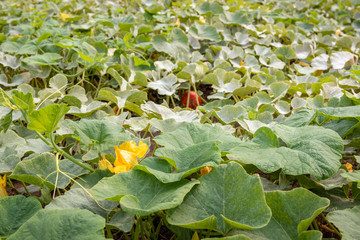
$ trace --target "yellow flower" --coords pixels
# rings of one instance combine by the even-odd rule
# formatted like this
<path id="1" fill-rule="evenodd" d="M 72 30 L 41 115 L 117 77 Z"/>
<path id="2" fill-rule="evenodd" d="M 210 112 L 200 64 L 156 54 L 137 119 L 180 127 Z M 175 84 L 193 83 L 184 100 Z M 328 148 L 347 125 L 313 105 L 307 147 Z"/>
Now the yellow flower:
<path id="1" fill-rule="evenodd" d="M 5 190 L 6 184 L 6 176 L 5 174 L 2 178 L 0 175 L 0 199 L 5 197 L 8 196 L 6 189 Z"/>
<path id="2" fill-rule="evenodd" d="M 207 167 L 202 167 L 204 168 L 200 169 L 201 176 L 205 175 L 209 173 L 210 173 L 210 172 L 212 169 L 213 168 L 209 166 L 205 166 Z"/>
<path id="3" fill-rule="evenodd" d="M 337 37 L 338 36 L 339 36 L 341 32 L 340 28 L 339 30 L 338 28 L 335 33 Z"/>
<path id="4" fill-rule="evenodd" d="M 106 160 L 105 156 L 102 156 L 102 160 L 99 163 L 99 167 L 100 169 L 104 169 L 108 168 L 111 172 L 116 173 L 118 173 L 128 171 L 138 164 L 137 158 L 139 158 L 143 157 L 146 153 L 148 149 L 148 146 L 144 143 L 140 141 L 138 147 L 135 142 L 131 141 L 130 142 L 126 142 L 120 145 L 119 147 L 115 146 L 114 148 L 115 150 L 116 158 L 114 162 L 114 166 L 107 160 Z"/>
<path id="5" fill-rule="evenodd" d="M 112 173 L 113 171 L 113 167 L 111 163 L 106 159 L 104 155 L 103 154 L 102 159 L 103 160 L 99 161 L 99 168 L 103 170 L 108 168 Z"/>
<path id="6" fill-rule="evenodd" d="M 60 13 L 60 18 L 61 16 L 62 21 L 67 21 L 67 18 L 71 18 L 72 16 L 72 14 Z"/>
<path id="7" fill-rule="evenodd" d="M 345 165 L 349 173 L 350 171 L 350 173 L 353 172 L 352 164 L 348 163 L 345 164 Z"/>

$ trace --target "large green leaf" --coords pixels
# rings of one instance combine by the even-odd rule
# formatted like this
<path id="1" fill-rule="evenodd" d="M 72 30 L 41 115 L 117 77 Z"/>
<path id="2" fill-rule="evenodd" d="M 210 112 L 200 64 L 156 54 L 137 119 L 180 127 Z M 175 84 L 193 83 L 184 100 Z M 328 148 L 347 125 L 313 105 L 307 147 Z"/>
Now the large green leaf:
<path id="1" fill-rule="evenodd" d="M 236 12 L 234 13 L 226 11 L 225 10 L 224 15 L 220 15 L 220 19 L 223 23 L 227 24 L 242 25 L 246 25 L 250 23 L 250 22 L 247 15 L 245 13 L 241 12 Z"/>
<path id="2" fill-rule="evenodd" d="M 48 133 L 48 134 L 53 132 L 58 128 L 58 124 L 63 117 L 63 116 L 71 109 L 64 104 L 52 104 L 50 105 L 45 107 L 40 109 L 41 110 L 34 110 L 28 117 L 30 121 L 31 122 L 27 125 L 28 129 L 39 131 L 41 133 Z"/>
<path id="3" fill-rule="evenodd" d="M 75 240 L 85 240 L 89 239 L 98 240 L 105 240 L 103 228 L 105 227 L 105 220 L 101 217 L 92 213 L 87 210 L 75 209 L 64 209 L 60 210 L 56 209 L 50 210 L 45 209 L 38 212 L 19 228 L 17 232 L 8 238 L 10 240 L 33 240 L 44 239 Z"/>
<path id="4" fill-rule="evenodd" d="M 30 65 L 32 64 L 41 65 L 55 65 L 60 64 L 56 61 L 62 58 L 62 56 L 56 53 L 43 53 L 45 54 L 27 57 L 21 60 L 23 62 Z"/>
<path id="5" fill-rule="evenodd" d="M 182 60 L 188 59 L 189 49 L 188 43 L 188 39 L 186 35 L 182 30 L 178 28 L 174 28 L 171 33 L 172 41 L 169 43 L 166 38 L 162 35 L 155 35 L 152 39 L 152 43 L 155 49 L 160 52 L 164 52 L 177 59 Z"/>
<path id="6" fill-rule="evenodd" d="M 322 198 L 303 188 L 297 188 L 290 191 L 280 191 L 266 192 L 266 201 L 269 207 L 271 208 L 272 216 L 270 223 L 266 226 L 264 228 L 252 230 L 234 230 L 231 234 L 236 234 L 240 233 L 248 236 L 253 239 L 266 240 L 294 240 L 298 239 L 299 234 L 304 233 L 315 218 L 319 214 L 329 205 L 330 201 L 326 198 Z M 310 235 L 318 236 L 318 233 L 311 233 Z"/>
<path id="7" fill-rule="evenodd" d="M 163 148 L 157 149 L 155 155 L 163 158 L 171 164 L 178 172 L 174 174 L 165 174 L 168 176 L 166 178 L 160 177 L 165 175 L 161 172 L 159 177 L 157 177 L 157 172 L 151 171 L 151 167 L 147 170 L 158 178 L 162 179 L 161 181 L 165 182 L 169 182 L 178 181 L 182 178 L 184 178 L 199 170 L 203 167 L 208 166 L 215 167 L 220 163 L 221 159 L 221 154 L 219 149 L 215 141 L 208 141 L 180 149 L 168 148 L 167 147 Z M 149 167 L 143 166 L 147 169 Z"/>
<path id="8" fill-rule="evenodd" d="M 176 225 L 187 228 L 202 229 L 212 229 L 224 233 L 228 231 L 230 227 L 246 229 L 251 229 L 264 227 L 269 221 L 271 217 L 271 212 L 265 201 L 265 197 L 259 176 L 249 176 L 239 163 L 231 162 L 228 164 L 219 166 L 215 168 L 208 174 L 200 178 L 200 184 L 191 191 L 185 198 L 184 202 L 178 207 L 169 211 L 167 219 L 170 224 Z"/>
<path id="9" fill-rule="evenodd" d="M 240 139 L 235 137 L 231 134 L 226 132 L 218 126 L 213 126 L 206 124 L 192 123 L 180 127 L 171 132 L 167 132 L 155 137 L 155 141 L 159 144 L 169 149 L 171 148 L 176 149 L 182 149 L 201 143 L 209 141 L 218 141 L 220 142 L 218 146 L 221 151 L 225 152 L 242 142 Z"/>
<path id="10" fill-rule="evenodd" d="M 194 181 L 182 180 L 177 182 L 165 184 L 159 181 L 153 176 L 141 171 L 135 170 L 130 170 L 130 171 L 117 174 L 109 178 L 105 178 L 89 190 L 97 200 L 103 200 L 120 201 L 121 206 L 124 211 L 140 215 L 148 215 L 156 211 L 169 209 L 178 206 L 183 200 L 185 196 L 198 181 Z"/>
<path id="11" fill-rule="evenodd" d="M 52 190 L 55 186 L 59 188 L 65 188 L 69 184 L 71 180 L 68 176 L 73 177 L 73 178 L 82 175 L 88 171 L 66 159 L 59 161 L 59 169 L 67 175 L 66 176 L 60 172 L 57 172 L 56 159 L 54 155 L 49 153 L 43 153 L 34 158 L 27 160 L 22 161 L 15 166 L 14 172 L 10 176 L 10 178 L 14 179 L 35 185 L 41 187 L 46 186 Z"/>
<path id="12" fill-rule="evenodd" d="M 342 238 L 344 240 L 354 240 L 359 238 L 360 234 L 359 224 L 360 220 L 360 206 L 359 206 L 349 209 L 339 210 L 331 212 L 327 215 L 328 220 L 333 223 L 334 223 L 336 227 L 341 231 L 339 232 L 343 235 Z"/>
<path id="13" fill-rule="evenodd" d="M 319 180 L 327 178 L 335 174 L 340 166 L 340 160 L 342 156 L 343 146 L 341 137 L 335 132 L 329 129 L 314 126 L 298 127 L 293 127 L 282 125 L 275 125 L 275 132 L 283 141 L 287 145 L 278 147 L 265 144 L 268 141 L 275 141 L 265 137 L 265 135 L 273 138 L 272 134 L 265 134 L 270 131 L 267 127 L 263 127 L 257 130 L 253 141 L 240 144 L 236 147 L 230 150 L 229 158 L 237 160 L 244 163 L 253 164 L 263 171 L 268 173 L 281 169 L 285 174 L 294 175 L 310 174 Z"/>
<path id="14" fill-rule="evenodd" d="M 148 85 L 147 86 L 152 89 L 157 90 L 159 94 L 164 95 L 170 96 L 174 94 L 178 86 L 179 88 L 180 83 L 177 83 L 177 79 L 175 75 L 171 74 L 159 80 L 152 82 L 148 83 Z"/>
<path id="15" fill-rule="evenodd" d="M 117 212 L 111 217 L 111 219 L 108 224 L 109 225 L 117 228 L 121 230 L 121 231 L 128 232 L 130 231 L 134 223 L 134 214 L 128 213 L 121 210 Z"/>
<path id="16" fill-rule="evenodd" d="M 18 195 L 14 196 L 10 196 L 0 199 L 0 237 L 7 237 L 16 232 L 18 228 L 30 218 L 37 212 L 42 209 L 40 202 L 35 198 L 26 198 L 22 195 Z"/>
<path id="17" fill-rule="evenodd" d="M 360 117 L 360 105 L 356 105 L 358 106 L 337 107 L 330 107 L 322 108 L 318 109 L 319 113 L 323 115 L 334 119 L 343 118 L 356 117 Z"/>
<path id="18" fill-rule="evenodd" d="M 207 2 L 203 2 L 203 3 L 195 8 L 196 11 L 200 14 L 202 14 L 211 13 L 215 15 L 216 14 L 220 14 L 224 12 L 223 9 L 223 8 L 219 3 L 215 2 L 211 3 Z"/>
<path id="19" fill-rule="evenodd" d="M 220 41 L 221 39 L 221 38 L 217 31 L 216 27 L 212 26 L 195 24 L 195 26 L 194 26 L 189 29 L 189 33 L 194 37 L 197 39 L 201 40 Z"/>
<path id="20" fill-rule="evenodd" d="M 76 188 L 68 191 L 64 194 L 52 200 L 46 207 L 46 209 L 71 209 L 75 208 L 86 209 L 94 213 L 103 217 L 103 218 L 107 219 L 107 214 L 116 207 L 119 203 L 108 201 L 97 201 L 87 192 L 81 188 Z"/>
<path id="21" fill-rule="evenodd" d="M 100 152 L 107 149 L 111 147 L 117 146 L 121 143 L 129 139 L 129 134 L 125 132 L 123 128 L 119 125 L 114 123 L 107 120 L 96 120 L 82 119 L 77 122 L 72 122 L 68 124 L 75 129 L 75 136 L 82 144 L 84 149 L 86 149 L 93 146 L 96 151 Z"/>
<path id="22" fill-rule="evenodd" d="M 34 109 L 35 105 L 33 101 L 33 97 L 31 93 L 29 92 L 25 94 L 24 93 L 17 90 L 13 90 L 11 94 L 14 101 L 19 107 L 29 113 Z"/>
<path id="23" fill-rule="evenodd" d="M 15 151 L 16 146 L 12 146 L 10 147 L 6 147 L 2 153 L 0 153 L 0 173 L 4 173 L 11 172 L 13 171 L 17 163 L 20 162 L 20 158 L 17 154 L 16 149 Z"/>

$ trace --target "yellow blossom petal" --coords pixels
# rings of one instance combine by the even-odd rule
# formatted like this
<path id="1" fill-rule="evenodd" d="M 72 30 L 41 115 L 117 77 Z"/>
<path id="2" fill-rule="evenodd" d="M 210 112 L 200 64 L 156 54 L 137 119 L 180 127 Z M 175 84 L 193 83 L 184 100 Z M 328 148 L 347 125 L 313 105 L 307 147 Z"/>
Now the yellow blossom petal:
<path id="1" fill-rule="evenodd" d="M 62 21 L 66 21 L 68 19 L 66 18 L 71 18 L 72 16 L 72 14 L 60 13 L 60 18 L 61 16 Z"/>
<path id="2" fill-rule="evenodd" d="M 139 145 L 137 148 L 136 155 L 138 158 L 142 158 L 146 153 L 148 150 L 148 146 L 144 143 L 141 141 L 140 140 Z"/>
<path id="3" fill-rule="evenodd" d="M 129 165 L 120 165 L 122 166 L 117 166 L 113 168 L 115 173 L 117 174 L 118 173 L 129 171 L 132 167 Z"/>
<path id="4" fill-rule="evenodd" d="M 339 30 L 338 28 L 335 33 L 337 37 L 338 36 L 339 36 L 341 32 L 340 28 Z"/>
<path id="5" fill-rule="evenodd" d="M 349 173 L 350 171 L 350 173 L 353 172 L 352 164 L 348 163 L 345 164 L 345 165 Z"/>
<path id="6" fill-rule="evenodd" d="M 0 199 L 5 197 L 8 196 L 6 189 L 5 190 L 6 184 L 6 176 L 5 174 L 2 178 L 0 175 Z"/>
<path id="7" fill-rule="evenodd" d="M 123 142 L 119 147 L 116 146 L 114 147 L 116 156 L 116 158 L 114 162 L 114 166 L 113 171 L 116 173 L 125 172 L 123 171 L 128 171 L 138 164 L 137 158 L 139 158 L 143 157 L 146 153 L 148 149 L 148 146 L 144 143 L 140 141 L 138 147 L 134 141 Z"/>
<path id="8" fill-rule="evenodd" d="M 112 172 L 114 172 L 113 168 L 114 168 L 112 164 L 104 157 L 106 156 L 102 156 L 102 160 L 100 161 L 99 162 L 99 168 L 103 170 L 105 169 L 109 169 Z"/>
<path id="9" fill-rule="evenodd" d="M 135 153 L 137 149 L 136 143 L 132 141 L 128 141 L 130 142 L 125 142 L 119 146 L 119 149 L 124 150 Z"/>
<path id="10" fill-rule="evenodd" d="M 208 174 L 212 169 L 213 168 L 209 166 L 205 166 L 207 167 L 202 167 L 204 168 L 200 169 L 200 172 L 202 176 Z"/>

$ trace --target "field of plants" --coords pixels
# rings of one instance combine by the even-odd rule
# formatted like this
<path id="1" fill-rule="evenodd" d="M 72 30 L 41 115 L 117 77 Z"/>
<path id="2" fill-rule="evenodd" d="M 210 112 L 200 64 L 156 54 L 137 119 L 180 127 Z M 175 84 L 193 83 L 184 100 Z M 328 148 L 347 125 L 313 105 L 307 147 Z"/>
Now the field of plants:
<path id="1" fill-rule="evenodd" d="M 246 0 L 185 0 L 177 1 L 136 0 L 132 1 L 90 0 L 2 0 L 0 7 L 0 240 L 6 240 L 102 240 L 106 239 L 137 240 L 197 240 L 201 239 L 256 240 L 308 240 L 331 239 L 360 240 L 360 66 L 358 62 L 360 50 L 360 0 Z"/>

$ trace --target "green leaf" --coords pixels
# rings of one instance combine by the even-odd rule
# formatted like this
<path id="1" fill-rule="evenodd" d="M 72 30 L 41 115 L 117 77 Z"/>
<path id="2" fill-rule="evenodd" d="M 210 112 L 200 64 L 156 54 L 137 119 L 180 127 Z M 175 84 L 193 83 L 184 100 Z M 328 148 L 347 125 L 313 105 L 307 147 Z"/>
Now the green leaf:
<path id="1" fill-rule="evenodd" d="M 164 183 L 175 182 L 180 180 L 182 175 L 183 174 L 177 174 L 172 173 L 171 165 L 165 160 L 161 158 L 153 157 L 148 157 L 143 160 L 138 164 L 140 165 L 135 165 L 133 169 L 136 170 L 140 170 L 145 172 L 154 176 L 160 181 Z"/>
<path id="2" fill-rule="evenodd" d="M 144 100 L 147 100 L 147 95 L 145 92 L 137 90 L 116 91 L 110 88 L 106 87 L 107 88 L 102 88 L 99 92 L 97 99 L 102 100 L 110 101 L 115 103 L 120 109 L 126 106 L 127 101 L 136 103 L 138 104 L 143 103 Z"/>
<path id="3" fill-rule="evenodd" d="M 195 8 L 195 9 L 199 14 L 203 14 L 210 13 L 215 14 L 213 15 L 224 13 L 223 8 L 219 3 L 215 2 L 209 3 L 211 2 L 203 2 L 203 3 Z"/>
<path id="4" fill-rule="evenodd" d="M 41 110 L 35 110 L 29 114 L 28 119 L 29 117 L 30 122 L 27 127 L 28 129 L 33 130 L 39 131 L 41 133 L 45 133 L 49 134 L 53 132 L 58 129 L 58 124 L 63 117 L 70 109 L 69 107 L 68 107 L 64 104 L 52 104 L 50 105 L 45 107 L 40 109 Z"/>
<path id="5" fill-rule="evenodd" d="M 12 87 L 17 86 L 23 83 L 24 82 L 24 78 L 20 75 L 16 75 L 13 77 L 12 78 L 10 82 L 8 82 L 8 80 L 5 74 L 0 74 L 0 85 L 7 87 Z"/>
<path id="6" fill-rule="evenodd" d="M 70 107 L 70 111 L 67 113 L 81 118 L 83 118 L 88 117 L 98 110 L 103 108 L 104 106 L 105 108 L 106 103 L 98 101 L 89 101 L 86 103 L 82 104 L 80 108 L 76 106 L 72 106 Z"/>
<path id="7" fill-rule="evenodd" d="M 327 70 L 328 68 L 328 64 L 329 56 L 326 54 L 320 54 L 319 56 L 315 57 L 312 61 L 311 65 L 314 69 L 321 70 Z"/>
<path id="8" fill-rule="evenodd" d="M 11 92 L 13 100 L 20 108 L 24 110 L 28 113 L 31 113 L 35 106 L 34 102 L 33 101 L 33 97 L 31 93 L 30 92 L 26 93 L 26 94 L 17 90 L 15 90 Z"/>
<path id="9" fill-rule="evenodd" d="M 117 146 L 121 143 L 129 139 L 129 134 L 125 132 L 125 130 L 119 125 L 114 123 L 107 120 L 96 120 L 82 119 L 77 122 L 69 122 L 69 125 L 75 129 L 75 136 L 81 143 L 84 149 L 86 149 L 93 146 L 96 151 L 100 152 L 107 149 L 111 147 Z"/>
<path id="10" fill-rule="evenodd" d="M 82 209 L 86 209 L 96 214 L 101 216 L 106 219 L 109 212 L 119 204 L 109 201 L 101 201 L 97 202 L 89 193 L 85 191 L 81 188 L 76 188 L 68 191 L 63 195 L 57 197 L 50 202 L 45 208 L 48 209 L 73 209 L 77 208 Z"/>
<path id="11" fill-rule="evenodd" d="M 232 236 L 229 236 L 221 238 L 206 238 L 202 240 L 211 240 L 209 239 L 214 240 L 251 240 L 250 238 L 244 235 L 236 235 Z"/>
<path id="12" fill-rule="evenodd" d="M 161 148 L 156 150 L 155 155 L 163 158 L 167 161 L 177 170 L 177 174 L 168 178 L 165 182 L 174 181 L 178 181 L 182 178 L 188 176 L 206 166 L 216 167 L 220 163 L 221 159 L 221 154 L 216 142 L 214 141 L 209 141 L 194 145 L 184 148 L 177 149 L 171 148 Z"/>
<path id="13" fill-rule="evenodd" d="M 327 178 L 335 174 L 340 166 L 340 160 L 342 156 L 343 146 L 341 137 L 334 131 L 320 127 L 310 126 L 296 128 L 283 125 L 275 125 L 275 133 L 282 139 L 287 146 L 276 147 L 268 146 L 254 142 L 250 142 L 244 143 L 230 150 L 229 159 L 235 159 L 244 163 L 253 164 L 263 171 L 268 173 L 276 171 L 281 168 L 285 174 L 294 175 L 310 174 L 319 180 Z"/>
<path id="14" fill-rule="evenodd" d="M 329 107 L 316 109 L 319 111 L 320 115 L 321 114 L 327 117 L 331 117 L 333 119 L 354 117 L 360 117 L 360 105 L 355 105 L 357 106 L 338 107 Z"/>
<path id="15" fill-rule="evenodd" d="M 225 15 L 220 15 L 220 19 L 223 23 L 227 24 L 236 25 L 245 25 L 250 24 L 250 22 L 247 15 L 241 12 L 236 12 L 234 13 L 225 11 L 224 14 Z"/>
<path id="16" fill-rule="evenodd" d="M 188 39 L 186 35 L 182 30 L 178 28 L 174 28 L 171 33 L 171 37 L 172 39 L 171 43 L 167 42 L 166 38 L 162 35 L 156 35 L 152 38 L 152 42 L 153 46 L 156 50 L 160 52 L 164 52 L 178 60 L 183 60 L 188 58 L 188 55 L 190 50 L 188 44 Z"/>
<path id="17" fill-rule="evenodd" d="M 341 174 L 341 176 L 353 182 L 358 182 L 356 183 L 360 184 L 360 170 L 356 170 L 352 172 L 345 172 Z"/>
<path id="18" fill-rule="evenodd" d="M 26 198 L 22 195 L 17 195 L 15 196 L 10 196 L 0 199 L 0 237 L 8 237 L 19 229 L 19 227 L 29 219 L 37 212 L 42 209 L 41 204 L 37 199 L 32 197 Z"/>
<path id="19" fill-rule="evenodd" d="M 335 225 L 340 231 L 343 240 L 353 240 L 357 239 L 360 235 L 360 230 L 358 226 L 358 224 L 360 221 L 360 206 L 359 206 L 349 209 L 339 210 L 331 212 L 327 215 L 328 220 L 333 223 L 335 224 Z"/>
<path id="20" fill-rule="evenodd" d="M 150 64 L 146 61 L 142 59 L 141 59 L 134 55 L 133 58 L 135 67 L 136 66 L 138 66 L 142 65 L 149 66 L 150 68 Z"/>
<path id="21" fill-rule="evenodd" d="M 8 177 L 41 187 L 47 186 L 50 189 L 54 189 L 55 185 L 59 188 L 65 188 L 72 180 L 60 172 L 57 172 L 56 160 L 54 155 L 49 153 L 43 153 L 34 158 L 23 161 L 17 164 L 15 168 L 13 173 Z M 59 168 L 60 170 L 73 178 L 84 174 L 88 172 L 88 171 L 66 159 L 62 160 L 59 160 Z"/>
<path id="22" fill-rule="evenodd" d="M 107 73 L 111 75 L 118 83 L 119 86 L 122 86 L 123 81 L 125 81 L 123 77 L 121 77 L 121 75 L 113 68 L 108 68 L 107 71 Z"/>
<path id="23" fill-rule="evenodd" d="M 216 111 L 215 110 L 216 115 L 219 119 L 220 120 L 226 124 L 229 124 L 235 122 L 237 118 L 238 118 L 241 116 L 247 116 L 247 112 L 245 108 L 239 105 L 237 106 L 229 105 L 225 105 L 227 106 L 223 106 L 220 110 Z"/>
<path id="24" fill-rule="evenodd" d="M 45 54 L 27 57 L 22 59 L 22 63 L 23 62 L 30 65 L 34 64 L 37 65 L 56 65 L 60 64 L 56 61 L 62 58 L 62 56 L 56 53 L 43 53 Z"/>
<path id="25" fill-rule="evenodd" d="M 289 46 L 285 46 L 283 47 L 277 48 L 274 53 L 277 55 L 281 55 L 284 59 L 289 60 L 294 59 L 296 58 L 296 54 L 294 50 Z"/>
<path id="26" fill-rule="evenodd" d="M 3 133 L 6 133 L 10 126 L 12 122 L 12 116 L 13 112 L 12 110 L 10 111 L 1 118 L 0 119 L 0 132 L 3 131 L 5 132 Z"/>
<path id="27" fill-rule="evenodd" d="M 120 230 L 124 232 L 128 232 L 131 230 L 134 223 L 134 214 L 128 213 L 121 210 L 120 210 L 113 215 L 108 224 L 108 225 L 113 226 Z"/>
<path id="28" fill-rule="evenodd" d="M 336 69 L 341 69 L 345 67 L 345 66 L 348 67 L 352 65 L 356 65 L 358 57 L 355 55 L 349 52 L 343 51 L 339 52 L 333 52 L 330 57 L 330 60 L 333 68 Z"/>
<path id="29" fill-rule="evenodd" d="M 157 90 L 159 94 L 163 95 L 172 96 L 180 85 L 180 83 L 177 83 L 177 78 L 175 75 L 171 74 L 159 80 L 152 82 L 148 83 L 148 85 L 147 86 L 152 89 Z"/>
<path id="30" fill-rule="evenodd" d="M 273 102 L 274 102 L 279 99 L 285 96 L 289 88 L 289 85 L 283 82 L 275 82 L 270 85 L 270 88 L 273 93 L 274 97 Z"/>
<path id="31" fill-rule="evenodd" d="M 5 150 L 1 153 L 0 154 L 0 173 L 5 173 L 12 172 L 14 169 L 17 163 L 20 162 L 20 158 L 17 154 L 16 150 L 16 146 L 12 145 L 14 146 L 6 147 L 5 146 Z"/>
<path id="32" fill-rule="evenodd" d="M 303 188 L 297 188 L 290 191 L 280 191 L 266 192 L 266 201 L 269 207 L 271 208 L 272 216 L 271 220 L 268 225 L 263 228 L 252 230 L 235 230 L 230 234 L 243 234 L 248 236 L 252 239 L 271 240 L 297 240 L 300 234 L 302 240 L 307 234 L 309 238 L 319 233 L 310 233 L 306 232 L 307 229 L 318 214 L 319 214 L 329 205 L 330 201 L 325 198 L 321 198 L 315 194 Z"/>
<path id="33" fill-rule="evenodd" d="M 183 180 L 172 183 L 162 183 L 153 176 L 141 171 L 131 170 L 130 171 L 117 174 L 109 178 L 105 178 L 89 190 L 97 200 L 103 200 L 120 201 L 120 204 L 123 210 L 130 213 L 141 215 L 148 215 L 156 211 L 169 209 L 178 206 L 182 202 L 184 197 L 191 189 L 195 185 L 199 182 L 195 180 L 193 181 Z"/>
<path id="34" fill-rule="evenodd" d="M 271 212 L 265 201 L 265 197 L 259 176 L 252 176 L 248 175 L 241 165 L 231 161 L 229 164 L 219 166 L 213 169 L 209 174 L 205 175 L 200 178 L 200 184 L 196 187 L 185 197 L 184 201 L 179 207 L 169 210 L 167 217 L 168 223 L 186 228 L 201 229 L 212 229 L 224 233 L 228 231 L 230 227 L 246 229 L 251 229 L 260 228 L 267 225 L 271 217 Z"/>
<path id="35" fill-rule="evenodd" d="M 263 146 L 279 148 L 279 142 L 277 137 L 272 130 L 266 127 L 261 127 L 254 133 L 254 137 L 252 141 Z"/>
<path id="36" fill-rule="evenodd" d="M 322 236 L 322 232 L 313 230 L 308 231 L 302 232 L 301 233 L 297 239 L 298 240 L 319 240 L 323 239 Z"/>
<path id="37" fill-rule="evenodd" d="M 189 33 L 195 38 L 201 40 L 220 41 L 221 39 L 220 35 L 218 34 L 217 30 L 214 26 L 202 25 L 196 23 L 195 26 L 194 26 L 189 29 Z"/>
<path id="38" fill-rule="evenodd" d="M 134 17 L 130 15 L 124 15 L 126 16 L 122 16 L 119 18 L 119 22 L 118 25 L 120 29 L 120 31 L 123 31 L 130 32 L 131 27 L 136 23 L 136 21 Z"/>
<path id="39" fill-rule="evenodd" d="M 19 228 L 17 232 L 9 237 L 8 240 L 24 240 L 47 239 L 55 239 L 80 240 L 92 239 L 95 240 L 105 240 L 103 228 L 105 227 L 105 220 L 101 217 L 92 213 L 87 210 L 75 209 L 67 209 L 57 210 L 59 209 L 49 210 L 45 209 L 38 212 Z"/>
<path id="40" fill-rule="evenodd" d="M 300 127 L 309 125 L 314 119 L 316 116 L 315 111 L 311 110 L 303 109 L 294 113 L 287 118 L 281 123 L 284 125 L 285 125 L 293 127 Z"/>
<path id="41" fill-rule="evenodd" d="M 56 92 L 61 94 L 62 95 L 66 94 L 65 93 L 66 87 L 68 83 L 68 80 L 66 76 L 62 74 L 57 74 L 49 80 L 49 86 L 56 91 Z"/>
<path id="42" fill-rule="evenodd" d="M 242 142 L 240 139 L 235 137 L 231 134 L 226 132 L 218 126 L 212 126 L 208 124 L 191 123 L 180 127 L 171 132 L 167 132 L 162 134 L 158 136 L 154 139 L 158 144 L 163 146 L 169 149 L 182 149 L 198 144 L 210 141 L 219 141 L 221 142 L 218 146 L 221 151 L 225 152 Z"/>

